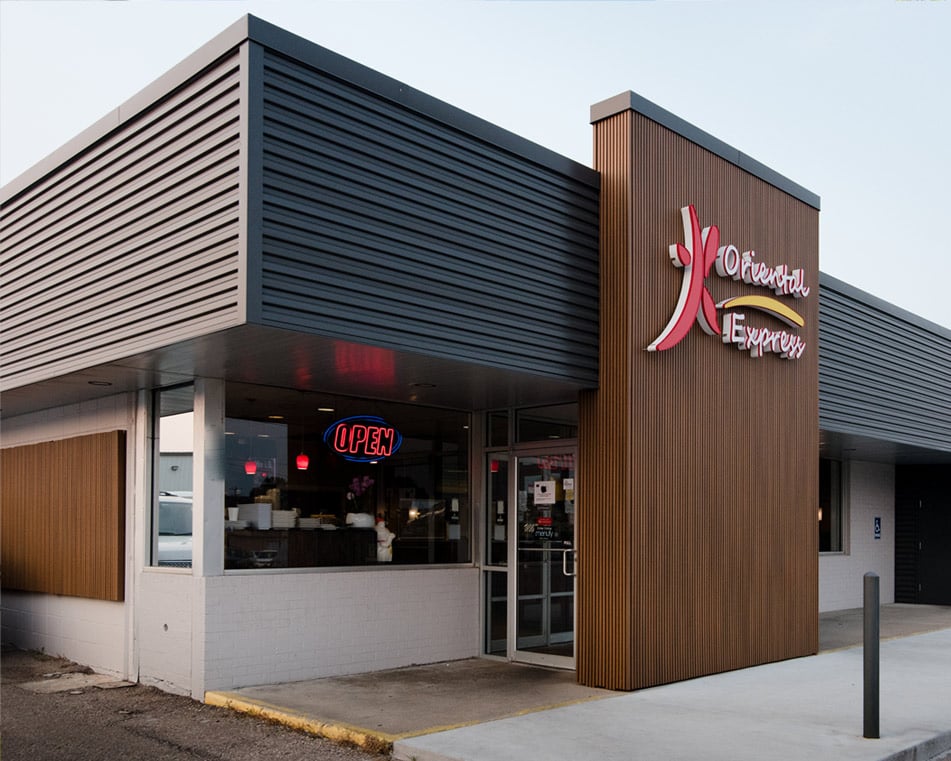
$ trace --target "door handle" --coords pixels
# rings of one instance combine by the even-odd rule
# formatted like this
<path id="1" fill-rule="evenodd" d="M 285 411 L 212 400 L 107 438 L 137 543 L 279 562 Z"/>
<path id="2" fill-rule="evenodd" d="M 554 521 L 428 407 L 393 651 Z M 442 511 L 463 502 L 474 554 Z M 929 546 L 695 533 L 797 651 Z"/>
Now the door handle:
<path id="1" fill-rule="evenodd" d="M 576 577 L 577 549 L 566 549 L 562 551 L 563 558 L 562 559 L 562 567 L 563 575 L 569 577 Z M 568 563 L 567 559 L 569 553 L 573 553 L 576 556 L 573 558 L 572 569 L 571 573 L 568 570 Z"/>

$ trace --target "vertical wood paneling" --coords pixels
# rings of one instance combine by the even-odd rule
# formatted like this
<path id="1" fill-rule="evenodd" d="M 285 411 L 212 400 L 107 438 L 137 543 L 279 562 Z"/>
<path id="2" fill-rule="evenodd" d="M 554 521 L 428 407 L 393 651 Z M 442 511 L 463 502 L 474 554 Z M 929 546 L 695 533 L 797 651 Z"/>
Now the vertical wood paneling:
<path id="1" fill-rule="evenodd" d="M 0 467 L 3 473 L 0 560 L 3 588 L 115 601 L 124 600 L 125 528 L 125 431 L 104 433 L 0 450 Z"/>
<path id="2" fill-rule="evenodd" d="M 5 338 L 0 353 L 0 373 L 5 387 L 16 387 L 158 347 L 234 324 L 238 318 L 238 227 L 240 143 L 239 119 L 241 70 L 236 52 L 199 74 L 140 113 L 127 116 L 111 133 L 84 149 L 38 181 L 4 200 L 0 220 L 0 326 Z"/>
<path id="3" fill-rule="evenodd" d="M 599 389 L 582 397 L 581 460 L 583 466 L 579 585 L 579 681 L 620 689 L 632 689 L 814 652 L 817 648 L 817 529 L 815 519 L 818 471 L 818 215 L 814 209 L 630 109 L 595 124 L 595 163 L 602 174 L 601 267 L 601 360 Z M 809 345 L 803 358 L 791 362 L 769 354 L 757 360 L 695 327 L 679 345 L 664 353 L 644 351 L 668 321 L 679 293 L 683 272 L 671 266 L 667 246 L 683 240 L 680 207 L 694 203 L 702 225 L 718 225 L 722 243 L 757 251 L 761 261 L 804 268 L 813 294 L 794 305 L 807 319 L 799 334 Z M 715 301 L 759 290 L 713 274 L 705 281 Z M 748 323 L 777 329 L 783 326 L 748 311 Z"/>

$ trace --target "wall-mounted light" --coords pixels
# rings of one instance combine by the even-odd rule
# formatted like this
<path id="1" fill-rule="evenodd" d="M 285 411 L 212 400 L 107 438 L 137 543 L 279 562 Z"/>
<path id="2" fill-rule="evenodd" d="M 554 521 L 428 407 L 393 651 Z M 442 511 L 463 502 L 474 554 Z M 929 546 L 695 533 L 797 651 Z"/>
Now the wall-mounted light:
<path id="1" fill-rule="evenodd" d="M 308 455 L 302 452 L 296 456 L 296 466 L 298 470 L 305 471 L 309 468 L 309 459 Z"/>
<path id="2" fill-rule="evenodd" d="M 245 462 L 244 468 L 247 475 L 254 475 L 257 470 L 257 465 L 256 461 L 250 459 Z"/>
<path id="3" fill-rule="evenodd" d="M 818 520 L 820 523 L 823 519 L 823 509 L 820 507 L 818 510 Z"/>

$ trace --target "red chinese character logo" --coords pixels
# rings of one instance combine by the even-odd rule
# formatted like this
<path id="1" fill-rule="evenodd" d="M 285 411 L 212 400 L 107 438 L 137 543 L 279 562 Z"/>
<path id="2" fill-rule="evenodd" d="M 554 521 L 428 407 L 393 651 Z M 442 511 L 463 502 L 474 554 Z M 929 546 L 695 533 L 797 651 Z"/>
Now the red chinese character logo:
<path id="1" fill-rule="evenodd" d="M 679 300 L 667 325 L 658 337 L 647 347 L 648 351 L 664 351 L 678 344 L 688 332 L 695 319 L 708 335 L 717 335 L 720 331 L 715 302 L 703 282 L 716 261 L 719 244 L 719 230 L 717 225 L 701 229 L 694 205 L 681 208 L 685 244 L 672 244 L 669 248 L 670 256 L 674 265 L 684 270 Z"/>

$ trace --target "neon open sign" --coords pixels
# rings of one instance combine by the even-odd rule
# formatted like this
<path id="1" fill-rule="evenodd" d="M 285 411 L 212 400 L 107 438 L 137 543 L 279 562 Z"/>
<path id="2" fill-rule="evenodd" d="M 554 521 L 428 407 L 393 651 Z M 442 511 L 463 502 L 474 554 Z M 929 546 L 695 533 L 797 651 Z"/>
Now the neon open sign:
<path id="1" fill-rule="evenodd" d="M 381 418 L 373 416 L 354 416 L 338 420 L 327 428 L 323 437 L 324 442 L 334 451 L 346 460 L 354 462 L 373 462 L 390 456 L 398 450 L 402 442 L 402 436 L 396 429 Z"/>

